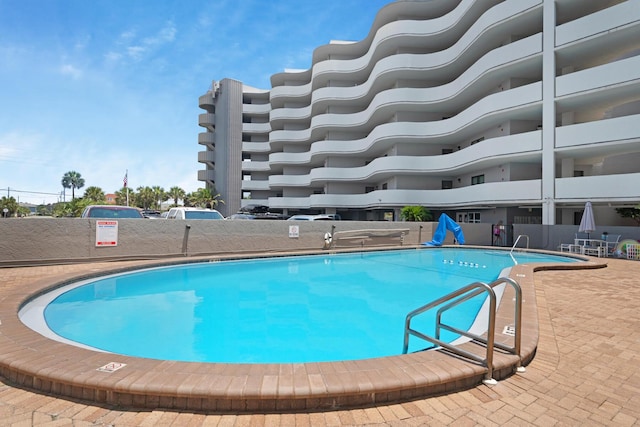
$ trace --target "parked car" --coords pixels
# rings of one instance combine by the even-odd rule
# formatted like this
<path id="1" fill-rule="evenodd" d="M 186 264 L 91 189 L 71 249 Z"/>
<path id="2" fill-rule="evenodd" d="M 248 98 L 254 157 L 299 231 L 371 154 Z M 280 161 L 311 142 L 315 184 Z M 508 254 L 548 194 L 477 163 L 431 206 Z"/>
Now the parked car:
<path id="1" fill-rule="evenodd" d="M 83 211 L 81 215 L 82 218 L 106 218 L 110 219 L 133 218 L 135 219 L 144 218 L 139 209 L 133 207 L 114 205 L 88 205 Z"/>
<path id="2" fill-rule="evenodd" d="M 167 219 L 190 220 L 224 220 L 225 218 L 221 213 L 214 209 L 209 209 L 190 207 L 176 207 L 170 209 L 167 216 Z"/>
<path id="3" fill-rule="evenodd" d="M 282 220 L 287 219 L 287 216 L 280 213 L 274 212 L 270 212 L 269 207 L 265 205 L 254 204 L 250 204 L 240 208 L 236 214 L 231 215 L 232 219 L 265 219 Z"/>
<path id="4" fill-rule="evenodd" d="M 341 220 L 340 215 L 336 214 L 321 214 L 317 215 L 295 215 L 287 219 L 289 220 L 312 221 L 318 221 L 322 220 L 326 221 L 331 220 Z"/>
<path id="5" fill-rule="evenodd" d="M 161 218 L 161 212 L 156 210 L 144 210 L 140 213 L 142 213 L 143 217 L 153 219 Z"/>
<path id="6" fill-rule="evenodd" d="M 251 220 L 256 219 L 256 216 L 251 214 L 243 213 L 238 213 L 230 215 L 225 219 L 229 220 Z"/>
<path id="7" fill-rule="evenodd" d="M 238 213 L 253 214 L 265 214 L 269 212 L 269 207 L 265 205 L 254 204 L 250 204 L 244 206 L 240 208 Z"/>

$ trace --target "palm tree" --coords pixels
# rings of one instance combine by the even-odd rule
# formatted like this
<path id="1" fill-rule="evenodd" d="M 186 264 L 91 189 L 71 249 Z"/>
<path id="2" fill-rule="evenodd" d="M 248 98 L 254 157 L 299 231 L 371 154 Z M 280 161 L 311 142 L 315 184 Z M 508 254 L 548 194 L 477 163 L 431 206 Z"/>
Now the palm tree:
<path id="1" fill-rule="evenodd" d="M 180 199 L 184 200 L 186 195 L 186 194 L 185 190 L 177 186 L 173 186 L 175 187 L 171 187 L 167 194 L 168 196 L 174 200 L 174 205 L 177 206 L 178 204 L 178 200 Z"/>
<path id="2" fill-rule="evenodd" d="M 0 217 L 7 217 L 14 216 L 17 212 L 19 207 L 18 203 L 14 197 L 7 197 L 3 196 L 0 200 Z M 8 209 L 5 214 L 4 209 Z"/>
<path id="3" fill-rule="evenodd" d="M 65 173 L 61 181 L 63 188 L 72 188 L 72 201 L 75 197 L 75 189 L 83 188 L 85 181 L 81 176 L 81 174 L 75 171 L 70 171 Z"/>
<path id="4" fill-rule="evenodd" d="M 432 217 L 431 211 L 422 206 L 404 206 L 401 211 L 401 218 L 407 221 L 419 222 L 424 221 L 431 221 Z"/>
<path id="5" fill-rule="evenodd" d="M 153 190 L 149 186 L 141 187 L 136 188 L 137 194 L 136 201 L 136 205 L 144 209 L 148 209 L 152 206 L 156 206 L 157 200 Z"/>
<path id="6" fill-rule="evenodd" d="M 165 202 L 168 198 L 167 194 L 163 188 L 159 186 L 155 186 L 151 188 L 153 192 L 155 199 L 154 199 L 157 211 L 158 210 L 160 210 L 161 202 Z"/>
<path id="7" fill-rule="evenodd" d="M 135 205 L 134 200 L 135 202 L 136 195 L 132 188 L 123 187 L 115 193 L 116 204 L 121 205 L 127 205 L 127 201 L 129 201 L 129 205 Z"/>
<path id="8" fill-rule="evenodd" d="M 90 186 L 85 190 L 84 195 L 84 199 L 92 202 L 98 204 L 105 203 L 106 199 L 105 195 L 102 189 L 98 187 L 94 186 Z"/>
<path id="9" fill-rule="evenodd" d="M 220 203 L 225 204 L 224 200 L 220 199 L 221 195 L 218 193 L 214 195 L 211 189 L 207 188 L 200 188 L 188 196 L 189 202 L 194 205 L 201 207 L 204 207 L 208 205 L 211 207 L 215 207 Z"/>

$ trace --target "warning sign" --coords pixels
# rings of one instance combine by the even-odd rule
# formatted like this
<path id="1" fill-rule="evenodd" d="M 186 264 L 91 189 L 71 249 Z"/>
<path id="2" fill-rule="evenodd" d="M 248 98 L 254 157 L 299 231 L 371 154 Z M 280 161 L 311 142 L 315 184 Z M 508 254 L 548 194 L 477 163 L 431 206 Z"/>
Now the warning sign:
<path id="1" fill-rule="evenodd" d="M 96 247 L 102 247 L 117 246 L 118 242 L 118 221 L 110 220 L 97 220 L 96 223 Z"/>
<path id="2" fill-rule="evenodd" d="M 97 368 L 97 371 L 105 372 L 107 373 L 111 373 L 116 371 L 126 366 L 126 363 L 112 362 L 99 368 Z"/>

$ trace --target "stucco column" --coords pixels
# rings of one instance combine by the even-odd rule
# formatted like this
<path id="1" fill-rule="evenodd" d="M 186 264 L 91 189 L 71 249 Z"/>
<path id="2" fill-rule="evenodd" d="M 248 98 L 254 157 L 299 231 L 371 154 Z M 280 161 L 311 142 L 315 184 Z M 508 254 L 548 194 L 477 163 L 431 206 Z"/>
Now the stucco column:
<path id="1" fill-rule="evenodd" d="M 542 97 L 543 101 L 542 120 L 542 219 L 543 225 L 555 225 L 555 156 L 554 152 L 555 144 L 555 118 L 556 112 L 554 100 L 555 96 L 555 23 L 556 19 L 555 0 L 544 0 L 543 17 L 543 58 L 542 81 Z"/>

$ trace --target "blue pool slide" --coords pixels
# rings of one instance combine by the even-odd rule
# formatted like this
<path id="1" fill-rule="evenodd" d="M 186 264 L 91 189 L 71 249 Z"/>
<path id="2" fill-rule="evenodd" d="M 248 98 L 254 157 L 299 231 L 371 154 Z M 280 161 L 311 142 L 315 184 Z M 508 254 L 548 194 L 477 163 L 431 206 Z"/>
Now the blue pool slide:
<path id="1" fill-rule="evenodd" d="M 462 245 L 465 241 L 461 226 L 446 214 L 442 213 L 439 218 L 438 225 L 431 241 L 429 242 L 424 242 L 423 245 L 428 246 L 441 246 L 446 236 L 447 230 L 453 232 L 455 238 L 458 243 Z"/>

